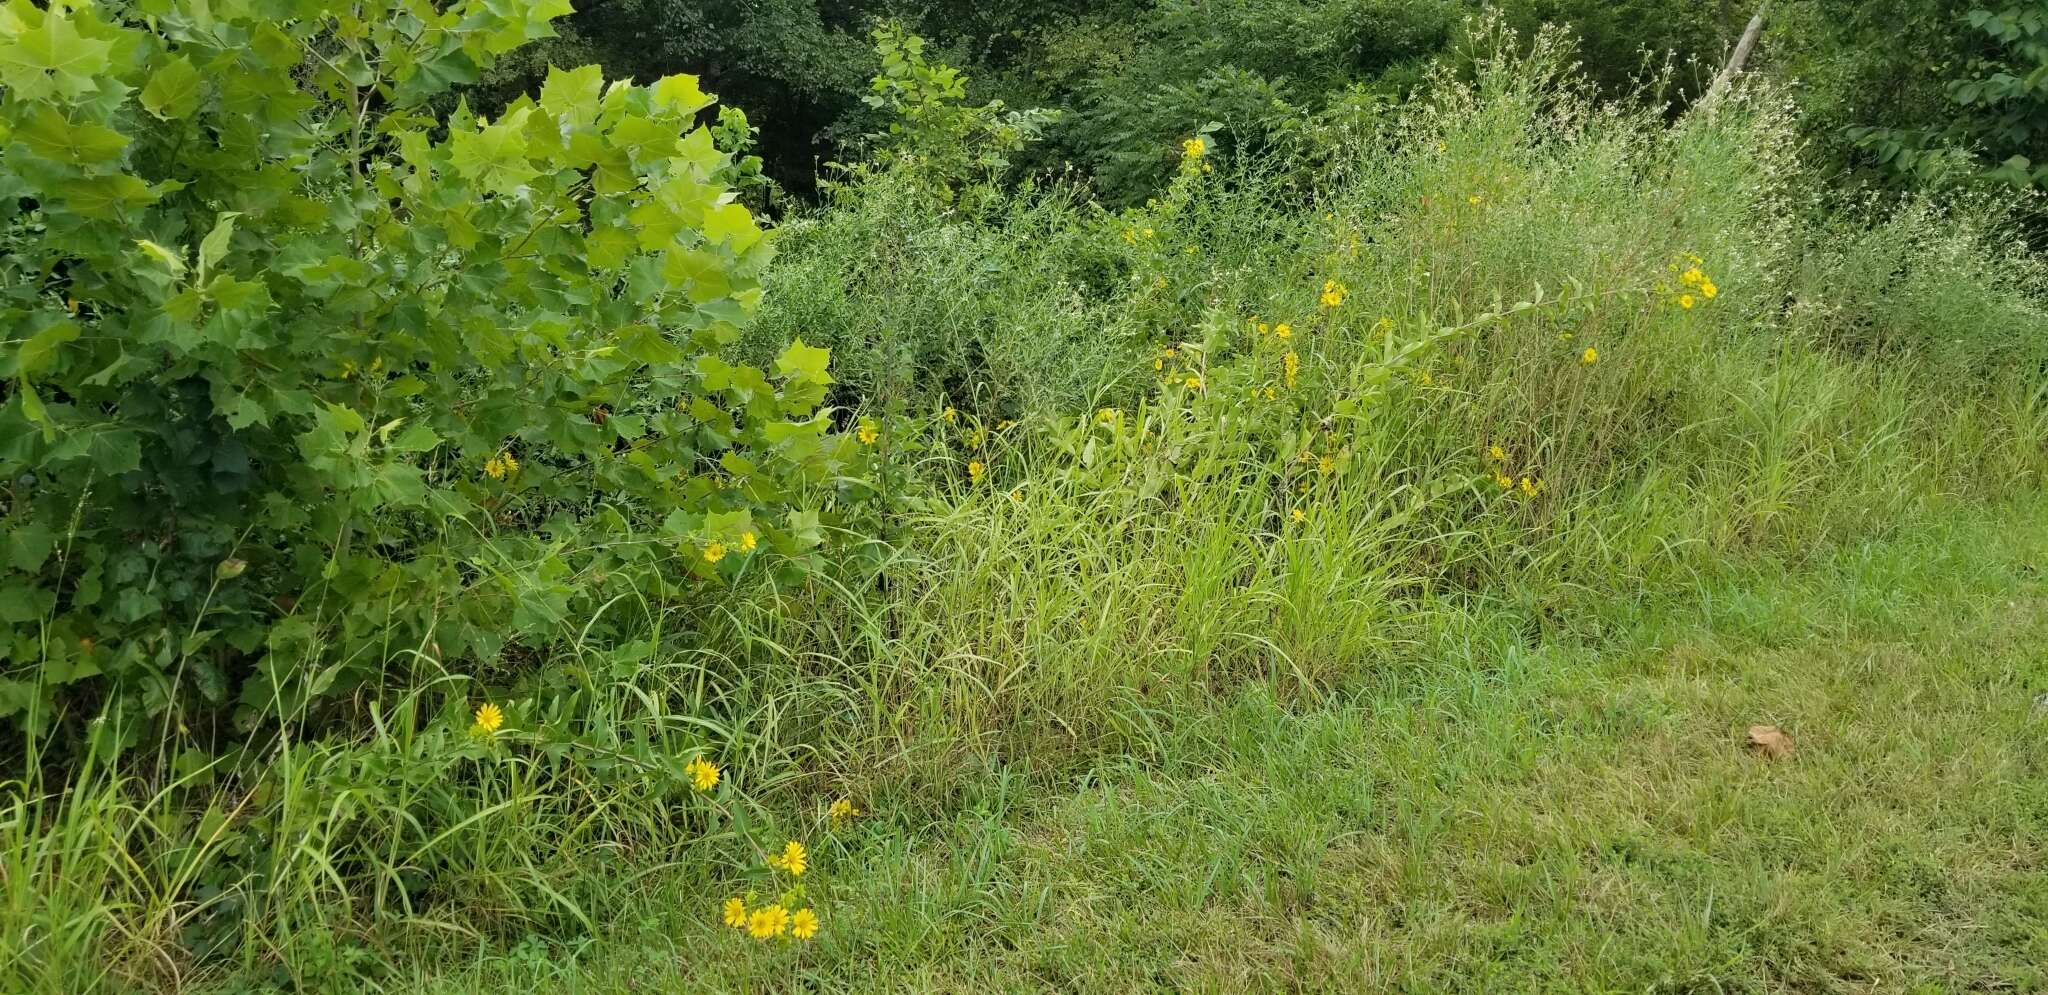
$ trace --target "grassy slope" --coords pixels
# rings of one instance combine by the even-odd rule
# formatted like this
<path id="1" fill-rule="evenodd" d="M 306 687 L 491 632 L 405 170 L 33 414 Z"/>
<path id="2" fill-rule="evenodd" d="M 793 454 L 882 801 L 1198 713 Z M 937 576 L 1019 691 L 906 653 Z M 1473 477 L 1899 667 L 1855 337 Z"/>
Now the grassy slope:
<path id="1" fill-rule="evenodd" d="M 957 816 L 939 826 L 883 810 L 817 847 L 827 933 L 800 953 L 755 944 L 712 924 L 721 890 L 689 874 L 646 881 L 629 920 L 592 946 L 539 944 L 420 983 L 428 991 L 1570 991 L 1944 992 L 2048 990 L 2048 651 L 2048 501 L 1956 512 L 1796 566 L 1751 566 L 1643 601 L 1626 591 L 1588 592 L 1609 634 L 1588 644 L 1524 647 L 1506 616 L 1460 615 L 1412 659 L 1319 701 L 1280 702 L 1257 693 L 1223 710 L 1177 718 L 1156 758 L 1113 760 L 1049 791 L 1001 771 L 968 788 Z M 1800 740 L 1794 759 L 1767 763 L 1740 747 L 1745 726 L 1776 722 Z"/>

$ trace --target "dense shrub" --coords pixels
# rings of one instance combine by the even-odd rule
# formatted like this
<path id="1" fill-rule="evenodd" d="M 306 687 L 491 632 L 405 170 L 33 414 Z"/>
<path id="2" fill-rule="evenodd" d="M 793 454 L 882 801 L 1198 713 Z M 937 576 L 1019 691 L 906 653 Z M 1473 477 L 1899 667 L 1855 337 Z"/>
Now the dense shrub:
<path id="1" fill-rule="evenodd" d="M 596 68 L 551 72 L 542 90 L 488 121 L 461 107 L 444 122 L 422 114 L 426 102 L 547 27 L 562 7 L 390 0 L 376 5 L 182 3 L 0 8 L 0 325 L 8 329 L 0 392 L 0 715 L 19 737 L 92 733 L 102 747 L 162 740 L 217 746 L 276 719 L 315 716 L 377 684 L 394 659 L 491 675 L 547 654 L 621 592 L 683 598 L 769 552 L 795 566 L 817 540 L 816 519 L 793 509 L 793 487 L 828 472 L 835 443 L 814 411 L 829 383 L 823 350 L 791 347 L 769 375 L 716 358 L 757 307 L 771 243 L 728 191 L 730 163 L 695 119 L 712 101 L 689 76 L 607 86 Z"/>

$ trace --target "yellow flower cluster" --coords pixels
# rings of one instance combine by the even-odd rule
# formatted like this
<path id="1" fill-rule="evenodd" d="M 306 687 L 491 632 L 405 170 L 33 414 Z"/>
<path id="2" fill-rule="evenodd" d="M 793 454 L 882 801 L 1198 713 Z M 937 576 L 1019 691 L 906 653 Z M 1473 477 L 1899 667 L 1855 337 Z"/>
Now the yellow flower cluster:
<path id="1" fill-rule="evenodd" d="M 1334 280 L 1326 280 L 1320 298 L 1321 305 L 1328 309 L 1336 309 L 1343 304 L 1349 292 L 1347 287 L 1341 282 Z"/>
<path id="2" fill-rule="evenodd" d="M 495 480 L 504 480 L 516 475 L 520 468 L 520 464 L 509 450 L 505 450 L 486 461 L 483 468 L 485 474 Z"/>
<path id="3" fill-rule="evenodd" d="M 1526 497 L 1532 498 L 1542 493 L 1545 488 L 1544 481 L 1527 475 L 1520 478 L 1519 483 L 1510 473 L 1507 465 L 1510 460 L 1509 452 L 1501 445 L 1497 443 L 1488 447 L 1487 458 L 1496 465 L 1492 472 L 1495 484 L 1502 492 L 1509 492 L 1518 489 Z"/>
<path id="4" fill-rule="evenodd" d="M 789 885 L 771 902 L 757 905 L 755 892 L 725 899 L 720 917 L 725 925 L 761 941 L 778 939 L 811 940 L 820 932 L 821 922 L 815 911 L 808 906 L 805 886 L 801 879 L 810 867 L 810 855 L 803 843 L 789 839 L 780 851 L 767 856 L 766 863 L 770 868 L 791 875 Z M 827 809 L 834 826 L 862 814 L 850 799 L 841 797 Z M 691 765 L 693 776 L 698 762 L 711 770 L 711 783 L 716 782 L 716 770 L 700 759 Z M 697 783 L 699 790 L 707 790 L 710 785 L 700 779 Z"/>
<path id="5" fill-rule="evenodd" d="M 1297 353 L 1292 350 L 1283 355 L 1283 373 L 1285 386 L 1289 389 L 1294 389 L 1298 383 L 1299 365 L 1299 358 Z"/>
<path id="6" fill-rule="evenodd" d="M 1688 267 L 1678 276 L 1680 287 L 1675 301 L 1683 310 L 1692 310 L 1701 300 L 1712 300 L 1718 296 L 1718 285 L 1700 268 L 1704 262 L 1698 255 L 1688 255 L 1683 258 Z M 1668 267 L 1674 272 L 1678 272 L 1678 264 Z"/>
<path id="7" fill-rule="evenodd" d="M 967 469 L 970 484 L 980 484 L 986 471 L 986 467 L 980 460 L 969 461 Z"/>
<path id="8" fill-rule="evenodd" d="M 726 923 L 736 929 L 744 929 L 751 937 L 763 941 L 786 937 L 808 941 L 817 935 L 820 923 L 812 909 L 802 907 L 791 912 L 779 903 L 748 909 L 743 899 L 733 897 L 725 904 L 724 917 Z"/>
<path id="9" fill-rule="evenodd" d="M 686 775 L 690 778 L 693 788 L 699 792 L 710 791 L 720 781 L 720 774 L 715 764 L 701 757 L 692 760 L 685 768 Z"/>
<path id="10" fill-rule="evenodd" d="M 802 877 L 808 866 L 808 852 L 801 842 L 792 840 L 787 842 L 783 851 L 769 859 L 770 866 L 786 871 L 795 877 Z"/>
<path id="11" fill-rule="evenodd" d="M 793 908 L 803 897 L 803 887 L 798 883 L 772 903 L 750 907 L 748 898 L 732 897 L 723 904 L 722 919 L 727 926 L 744 931 L 755 939 L 764 941 L 778 938 L 811 939 L 819 932 L 820 923 L 814 911 L 806 907 Z M 769 866 L 801 878 L 808 866 L 807 853 L 801 842 L 788 841 L 782 852 L 768 858 Z"/>
<path id="12" fill-rule="evenodd" d="M 1192 159 L 1198 159 L 1204 156 L 1208 150 L 1204 139 L 1198 136 L 1182 142 L 1183 156 Z"/>

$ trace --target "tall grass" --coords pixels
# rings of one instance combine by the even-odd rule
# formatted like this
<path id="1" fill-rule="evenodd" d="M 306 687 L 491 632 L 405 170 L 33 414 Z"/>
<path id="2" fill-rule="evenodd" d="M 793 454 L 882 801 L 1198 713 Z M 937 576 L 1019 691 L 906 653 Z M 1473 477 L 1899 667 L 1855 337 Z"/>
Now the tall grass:
<path id="1" fill-rule="evenodd" d="M 512 734 L 485 742 L 465 734 L 471 687 L 432 671 L 365 702 L 363 727 L 314 742 L 253 743 L 248 763 L 133 773 L 90 765 L 62 780 L 34 773 L 0 787 L 0 943 L 0 991 L 172 988 L 231 977 L 317 990 L 362 984 L 405 956 L 601 928 L 641 874 L 721 881 L 758 857 L 759 840 L 818 824 L 823 801 L 843 791 L 937 816 L 1000 776 L 1044 782 L 1104 754 L 1157 754 L 1181 717 L 1258 687 L 1305 700 L 1421 653 L 1477 604 L 1513 614 L 1521 643 L 1614 619 L 1645 590 L 1681 585 L 1731 559 L 1800 552 L 1876 530 L 1944 500 L 2038 487 L 2048 466 L 2048 404 L 2038 366 L 1996 357 L 2040 355 L 2044 301 L 2039 263 L 1926 205 L 1870 221 L 1810 219 L 1790 119 L 1763 95 L 1667 123 L 1658 109 L 1597 106 L 1574 81 L 1556 36 L 1542 35 L 1529 55 L 1480 57 L 1474 79 L 1435 78 L 1427 97 L 1313 162 L 1199 163 L 1152 206 L 1110 213 L 1070 185 L 1046 185 L 962 212 L 877 176 L 846 203 L 792 222 L 756 341 L 830 344 L 849 415 L 879 418 L 886 510 L 846 526 L 832 571 L 794 588 L 751 577 L 715 608 L 619 604 L 647 619 L 642 636 L 540 664 L 583 675 L 580 695 L 507 701 Z M 701 751 L 719 758 L 728 780 L 706 799 L 652 773 Z M 1677 271 L 1696 254 L 1723 292 L 1682 308 Z M 1277 386 L 1281 351 L 1298 355 L 1299 385 Z M 1326 279 L 1350 288 L 1334 311 L 1316 300 Z M 1165 382 L 1166 352 L 1203 386 Z M 1971 342 L 1961 363 L 1943 360 L 1939 342 Z M 601 732 L 596 749 L 550 734 Z M 1293 326 L 1284 344 L 1257 325 Z"/>

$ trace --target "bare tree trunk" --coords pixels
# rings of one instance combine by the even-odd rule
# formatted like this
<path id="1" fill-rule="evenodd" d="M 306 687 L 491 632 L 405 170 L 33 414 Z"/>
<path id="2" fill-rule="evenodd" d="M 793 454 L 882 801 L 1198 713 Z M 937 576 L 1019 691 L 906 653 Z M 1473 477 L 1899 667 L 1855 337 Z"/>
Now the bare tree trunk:
<path id="1" fill-rule="evenodd" d="M 1769 0 L 1763 0 L 1747 26 L 1727 63 L 1710 86 L 1702 101 L 1713 98 L 1725 89 L 1742 70 L 1753 50 L 1761 33 L 1769 5 Z"/>

